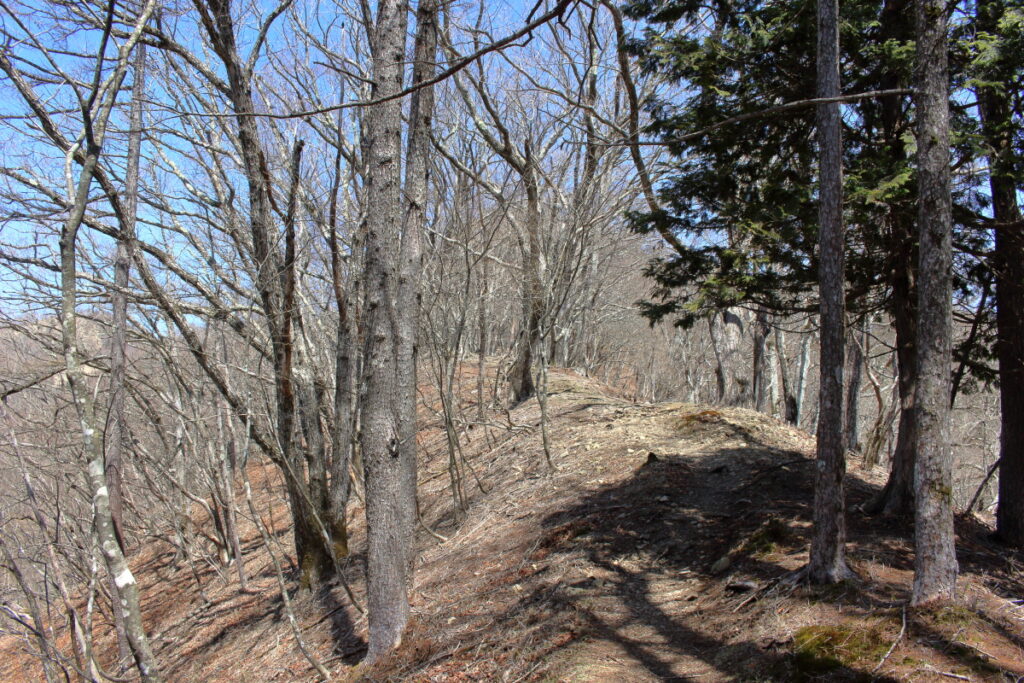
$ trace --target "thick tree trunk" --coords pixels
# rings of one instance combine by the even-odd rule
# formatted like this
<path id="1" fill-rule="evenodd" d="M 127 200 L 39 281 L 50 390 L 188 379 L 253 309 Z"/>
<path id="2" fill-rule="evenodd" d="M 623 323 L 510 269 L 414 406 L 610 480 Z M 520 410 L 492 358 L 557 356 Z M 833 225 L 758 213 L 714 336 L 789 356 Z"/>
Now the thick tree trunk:
<path id="1" fill-rule="evenodd" d="M 953 598 L 957 573 L 953 516 L 949 397 L 951 388 L 952 308 L 951 182 L 950 177 L 947 48 L 947 8 L 942 0 L 916 0 L 917 41 L 915 78 L 916 86 L 919 202 L 918 381 L 915 403 L 918 420 L 918 454 L 915 469 L 915 577 L 911 601 L 915 606 Z"/>
<path id="2" fill-rule="evenodd" d="M 820 159 L 819 223 L 820 227 L 819 250 L 820 336 L 819 409 L 814 507 L 814 521 L 807 578 L 813 583 L 836 583 L 852 576 L 845 559 L 845 542 L 846 538 L 844 477 L 845 473 L 845 456 L 843 406 L 843 385 L 845 330 L 844 263 L 844 237 L 842 183 L 842 142 L 839 103 L 817 105 L 817 131 Z M 838 0 L 818 0 L 817 95 L 821 98 L 836 98 L 840 90 L 839 63 Z"/>
<path id="3" fill-rule="evenodd" d="M 523 254 L 525 277 L 522 284 L 523 308 L 522 328 L 517 341 L 517 355 L 509 376 L 513 404 L 517 404 L 532 396 L 536 390 L 533 374 L 533 360 L 540 334 L 541 321 L 544 315 L 544 304 L 543 281 L 545 266 L 540 240 L 540 191 L 537 185 L 536 172 L 533 166 L 534 161 L 528 146 L 524 160 L 522 174 L 527 196 L 527 215 L 526 219 L 527 247 Z"/>
<path id="4" fill-rule="evenodd" d="M 980 87 L 978 93 L 983 132 L 989 149 L 990 171 L 990 186 L 993 203 L 995 246 L 993 261 L 996 283 L 997 327 L 997 350 L 999 366 L 1001 409 L 1001 424 L 999 478 L 999 503 L 997 511 L 997 535 L 1002 541 L 1019 548 L 1024 546 L 1024 446 L 1024 224 L 1018 202 L 1017 187 L 1019 180 L 1014 172 L 1012 142 L 1015 131 L 1009 92 L 1000 87 Z M 984 0 L 978 3 L 978 29 L 997 35 L 1000 21 L 1007 12 L 1003 0 Z M 989 78 L 1006 77 L 1009 72 L 1008 56 L 1002 56 Z"/>
<path id="5" fill-rule="evenodd" d="M 326 577 L 332 573 L 333 562 L 325 563 L 323 557 L 331 553 L 330 545 L 322 538 L 329 521 L 324 519 L 324 508 L 316 501 L 323 498 L 310 488 L 305 477 L 308 457 L 294 446 L 297 418 L 297 385 L 292 373 L 295 356 L 293 323 L 295 319 L 295 206 L 302 141 L 296 143 L 292 161 L 290 194 L 285 216 L 285 254 L 277 247 L 281 236 L 275 226 L 272 209 L 276 209 L 264 147 L 260 137 L 253 100 L 251 69 L 238 53 L 230 0 L 197 0 L 196 7 L 213 49 L 223 64 L 227 77 L 227 90 L 238 131 L 238 146 L 248 187 L 250 244 L 238 245 L 241 253 L 251 252 L 256 271 L 255 282 L 271 343 L 275 384 L 276 434 L 273 442 L 260 444 L 280 468 L 288 481 L 293 516 L 296 520 L 295 537 L 299 566 L 314 571 L 303 575 L 303 583 L 309 586 L 311 577 Z M 315 462 L 312 471 L 315 480 L 326 468 L 323 462 Z M 312 485 L 322 489 L 322 477 Z"/>
<path id="6" fill-rule="evenodd" d="M 365 146 L 368 156 L 366 199 L 366 345 L 363 384 L 361 445 L 366 479 L 367 563 L 369 638 L 367 660 L 372 661 L 400 645 L 410 614 L 408 592 L 409 492 L 415 483 L 407 481 L 409 471 L 403 460 L 402 436 L 407 432 L 401 423 L 401 386 L 398 379 L 396 314 L 404 307 L 416 302 L 398 301 L 398 262 L 394 246 L 400 244 L 403 219 L 402 180 L 402 104 L 397 98 L 366 107 L 364 118 Z M 402 0 L 384 0 L 378 4 L 376 22 L 372 29 L 372 100 L 395 97 L 403 87 L 408 4 Z"/>
<path id="7" fill-rule="evenodd" d="M 709 328 L 716 360 L 716 378 L 718 390 L 718 404 L 732 406 L 746 403 L 749 399 L 748 382 L 741 374 L 740 363 L 740 346 L 743 336 L 743 322 L 738 309 L 727 309 L 709 319 Z"/>
<path id="8" fill-rule="evenodd" d="M 327 543 L 324 531 L 331 536 L 332 522 L 326 467 L 326 440 L 322 431 L 320 415 L 320 398 L 312 377 L 312 370 L 307 367 L 296 373 L 296 388 L 298 415 L 306 445 L 304 449 L 309 486 L 302 490 L 301 463 L 296 463 L 295 477 L 287 477 L 294 523 L 295 546 L 300 569 L 300 587 L 313 590 L 325 579 L 334 575 L 334 560 L 345 555 L 334 556 L 338 543 Z M 301 361 L 300 365 L 307 365 L 306 361 Z M 327 528 L 321 530 L 321 524 Z"/>

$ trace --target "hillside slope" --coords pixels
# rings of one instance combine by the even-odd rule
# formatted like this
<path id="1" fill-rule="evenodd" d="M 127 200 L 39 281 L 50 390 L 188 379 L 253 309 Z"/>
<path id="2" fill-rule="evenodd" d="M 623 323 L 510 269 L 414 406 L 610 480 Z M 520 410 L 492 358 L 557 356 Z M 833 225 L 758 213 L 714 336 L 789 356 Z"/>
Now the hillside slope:
<path id="1" fill-rule="evenodd" d="M 457 459 L 468 506 L 464 519 L 454 520 L 446 435 L 431 416 L 421 434 L 421 510 L 423 515 L 412 627 L 400 651 L 368 672 L 353 667 L 362 656 L 365 621 L 339 589 L 291 597 L 307 648 L 338 677 L 374 680 L 498 681 L 797 680 L 1015 680 L 1024 675 L 1023 559 L 987 542 L 985 526 L 974 520 L 960 521 L 961 606 L 917 614 L 903 610 L 912 577 L 912 540 L 904 523 L 865 517 L 854 510 L 880 485 L 881 471 L 869 476 L 853 465 L 850 479 L 850 556 L 860 581 L 820 590 L 794 585 L 787 578 L 807 561 L 814 442 L 806 434 L 752 411 L 677 404 L 633 404 L 594 382 L 567 372 L 552 373 L 549 404 L 551 453 L 556 470 L 547 471 L 535 400 L 462 434 L 462 460 Z M 148 548 L 132 562 L 142 580 L 147 621 L 169 681 L 314 681 L 315 671 L 296 646 L 267 549 L 251 524 L 244 537 L 251 592 L 241 594 L 231 568 L 184 562 L 165 546 Z M 256 509 L 279 542 L 271 548 L 282 562 L 289 543 L 286 508 L 279 483 L 269 466 L 250 467 Z M 39 673 L 18 642 L 7 639 L 0 654 L 0 679 L 31 680 Z M 347 572 L 353 592 L 362 600 L 362 529 L 357 522 Z M 97 651 L 112 651 L 108 636 L 98 636 Z M 286 578 L 294 591 L 294 571 Z"/>

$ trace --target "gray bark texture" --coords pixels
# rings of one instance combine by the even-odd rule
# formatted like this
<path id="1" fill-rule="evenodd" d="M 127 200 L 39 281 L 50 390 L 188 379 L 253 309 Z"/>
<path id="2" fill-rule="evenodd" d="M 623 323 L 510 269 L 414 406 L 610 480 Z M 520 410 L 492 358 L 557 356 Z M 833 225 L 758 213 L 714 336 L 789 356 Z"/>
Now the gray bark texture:
<path id="1" fill-rule="evenodd" d="M 401 161 L 402 103 L 397 98 L 367 107 L 364 117 L 365 145 L 369 157 L 366 184 L 366 343 L 363 385 L 361 442 L 366 480 L 367 560 L 369 643 L 367 659 L 370 663 L 399 645 L 409 618 L 408 580 L 409 500 L 416 481 L 409 481 L 409 467 L 401 460 L 408 449 L 402 447 L 401 403 L 402 386 L 398 378 L 397 312 L 413 302 L 397 301 L 399 256 L 394 247 L 400 244 L 403 215 Z M 378 4 L 376 20 L 372 30 L 372 100 L 379 100 L 397 95 L 403 86 L 408 5 L 402 0 L 384 0 Z"/>
<path id="2" fill-rule="evenodd" d="M 817 112 L 817 132 L 820 160 L 819 220 L 820 364 L 819 416 L 817 434 L 817 455 L 814 506 L 814 522 L 808 571 L 808 577 L 812 583 L 835 583 L 852 576 L 845 559 L 845 540 L 846 536 L 844 478 L 845 474 L 844 403 L 843 389 L 845 329 L 843 200 L 842 193 L 842 146 L 839 103 L 819 104 Z M 817 92 L 820 98 L 838 97 L 840 89 L 839 64 L 838 0 L 818 0 Z"/>
<path id="3" fill-rule="evenodd" d="M 767 310 L 759 309 L 755 317 L 753 332 L 753 355 L 751 384 L 753 394 L 754 408 L 760 412 L 768 412 L 772 404 L 770 399 L 771 385 L 771 369 L 768 356 L 768 338 L 770 328 Z"/>
<path id="4" fill-rule="evenodd" d="M 82 166 L 60 239 L 61 307 L 62 347 L 66 372 L 76 413 L 82 430 L 84 458 L 87 464 L 86 479 L 93 503 L 93 528 L 119 603 L 123 614 L 124 631 L 142 680 L 147 683 L 162 680 L 158 665 L 150 647 L 142 621 L 139 588 L 126 560 L 112 516 L 102 435 L 98 425 L 93 395 L 83 368 L 78 343 L 77 318 L 77 237 L 85 218 L 92 179 L 98 174 L 101 151 L 107 122 L 127 70 L 128 59 L 155 5 L 151 2 L 142 8 L 132 37 L 120 47 L 116 65 L 106 81 L 100 81 L 101 70 L 97 69 L 89 98 L 83 107 L 84 137 L 77 158 Z M 97 54 L 103 55 L 109 34 L 105 32 Z M 111 16 L 115 8 L 110 4 L 107 11 Z"/>
<path id="5" fill-rule="evenodd" d="M 417 334 L 419 326 L 422 241 L 426 210 L 431 126 L 434 104 L 433 86 L 417 89 L 410 98 L 410 126 L 407 138 L 407 158 L 405 172 L 405 215 L 401 240 L 398 285 L 397 332 L 397 353 L 400 411 L 400 458 L 404 470 L 402 482 L 406 489 L 402 503 L 405 507 L 403 521 L 407 538 L 403 548 L 407 552 L 408 588 L 412 589 L 412 575 L 415 556 L 416 487 L 417 383 Z M 419 85 L 435 76 L 438 33 L 436 20 L 437 8 L 436 0 L 421 0 L 416 13 L 416 35 L 414 43 L 413 85 Z"/>
<path id="6" fill-rule="evenodd" d="M 526 194 L 527 213 L 525 223 L 526 228 L 527 246 L 523 251 L 524 270 L 525 276 L 522 286 L 523 317 L 521 333 L 517 342 L 517 356 L 510 373 L 510 380 L 513 406 L 532 396 L 536 390 L 533 374 L 533 360 L 541 329 L 541 322 L 545 313 L 544 287 L 543 283 L 546 266 L 540 240 L 541 219 L 540 200 L 540 191 L 534 160 L 528 140 L 523 155 L 514 155 L 519 158 L 514 165 L 522 178 Z"/>
<path id="7" fill-rule="evenodd" d="M 949 400 L 951 385 L 952 290 L 951 201 L 947 49 L 947 5 L 939 0 L 915 0 L 917 40 L 915 78 L 919 182 L 918 219 L 920 236 L 918 298 L 918 380 L 915 403 L 917 413 L 918 443 L 915 471 L 915 576 L 911 600 L 915 606 L 953 598 L 958 569 L 955 552 Z"/>
<path id="8" fill-rule="evenodd" d="M 718 392 L 718 404 L 732 406 L 747 404 L 749 397 L 749 384 L 747 378 L 742 376 L 740 347 L 744 336 L 744 323 L 740 309 L 724 309 L 720 315 L 715 315 L 709 318 L 709 329 L 716 361 L 716 377 Z"/>
<path id="9" fill-rule="evenodd" d="M 117 539 L 122 551 L 127 548 L 123 522 L 123 472 L 124 450 L 128 430 L 125 413 L 127 326 L 127 300 L 131 262 L 134 257 L 134 246 L 142 130 L 142 101 L 145 91 L 145 44 L 139 44 L 136 49 L 129 123 L 128 150 L 125 184 L 124 219 L 117 245 L 114 266 L 114 289 L 112 297 L 112 322 L 110 372 L 110 398 L 105 435 L 106 478 L 110 499 L 111 517 Z M 125 660 L 131 653 L 126 633 L 122 606 L 118 600 L 112 599 L 112 608 L 120 658 Z M 111 576 L 111 597 L 118 595 Z"/>
<path id="10" fill-rule="evenodd" d="M 867 342 L 867 320 L 864 319 L 858 329 L 849 335 L 849 342 L 847 346 L 849 350 L 848 359 L 850 371 L 847 381 L 846 392 L 845 437 L 847 449 L 851 451 L 860 451 L 859 400 L 865 359 L 864 352 L 864 346 Z"/>

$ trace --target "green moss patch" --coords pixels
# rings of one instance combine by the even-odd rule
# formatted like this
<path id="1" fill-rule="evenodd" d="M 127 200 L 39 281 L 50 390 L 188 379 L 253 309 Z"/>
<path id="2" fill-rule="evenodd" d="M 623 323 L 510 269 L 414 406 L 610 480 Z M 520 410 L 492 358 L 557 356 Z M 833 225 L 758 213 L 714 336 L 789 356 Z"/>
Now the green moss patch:
<path id="1" fill-rule="evenodd" d="M 797 669 L 802 673 L 808 675 L 816 675 L 830 672 L 844 667 L 851 668 L 870 663 L 872 666 L 885 655 L 891 643 L 878 626 L 863 628 L 844 625 L 816 625 L 802 628 L 795 633 L 793 647 Z"/>

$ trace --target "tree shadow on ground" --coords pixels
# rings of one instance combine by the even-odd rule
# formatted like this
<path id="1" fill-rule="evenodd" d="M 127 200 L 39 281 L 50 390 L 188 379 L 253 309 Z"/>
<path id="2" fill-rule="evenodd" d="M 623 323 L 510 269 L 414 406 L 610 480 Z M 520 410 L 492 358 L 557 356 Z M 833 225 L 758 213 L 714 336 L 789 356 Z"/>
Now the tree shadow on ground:
<path id="1" fill-rule="evenodd" d="M 697 455 L 655 454 L 626 481 L 590 493 L 573 506 L 549 514 L 542 524 L 548 530 L 542 545 L 554 556 L 580 554 L 606 577 L 593 591 L 584 583 L 572 584 L 558 593 L 564 609 L 577 614 L 587 627 L 583 638 L 608 642 L 650 675 L 665 680 L 679 679 L 679 662 L 701 662 L 705 670 L 699 675 L 735 679 L 795 680 L 808 675 L 786 645 L 724 630 L 735 619 L 716 623 L 715 614 L 702 610 L 742 609 L 792 573 L 793 566 L 806 561 L 813 502 L 813 460 L 800 453 L 772 447 L 741 426 L 728 423 L 722 427 L 745 445 L 718 449 Z M 865 516 L 854 511 L 878 492 L 879 488 L 854 477 L 847 477 L 849 543 L 852 565 L 868 559 L 902 570 L 912 570 L 912 525 L 908 520 Z M 809 601 L 829 603 L 838 609 L 854 608 L 864 615 L 879 614 L 899 629 L 899 606 L 907 600 L 907 584 L 876 579 L 836 587 L 792 588 Z M 888 680 L 864 666 L 828 661 L 828 680 Z M 665 602 L 659 591 L 681 576 L 689 577 L 693 607 Z M 629 614 L 613 623 L 598 608 L 601 595 L 615 598 Z M 990 556 L 960 558 L 966 571 L 989 570 Z M 654 633 L 658 644 L 636 637 L 641 633 Z M 960 528 L 961 534 L 977 538 L 978 529 Z M 943 652 L 956 654 L 956 648 L 944 647 Z"/>
<path id="2" fill-rule="evenodd" d="M 365 555 L 361 553 L 353 553 L 342 561 L 343 576 L 335 579 L 315 592 L 314 597 L 320 608 L 322 615 L 317 623 L 330 619 L 330 631 L 335 660 L 351 666 L 356 664 L 366 655 L 367 643 L 359 634 L 353 619 L 355 610 L 340 581 L 345 581 L 352 587 L 365 573 Z"/>

